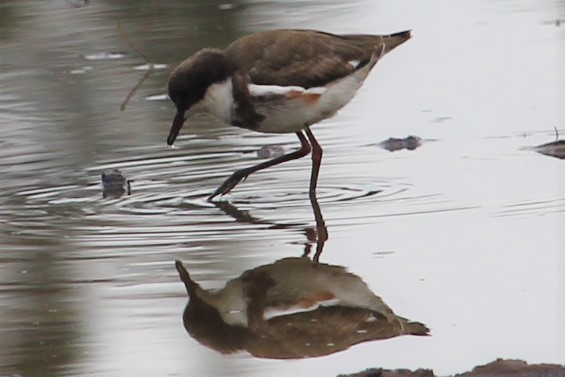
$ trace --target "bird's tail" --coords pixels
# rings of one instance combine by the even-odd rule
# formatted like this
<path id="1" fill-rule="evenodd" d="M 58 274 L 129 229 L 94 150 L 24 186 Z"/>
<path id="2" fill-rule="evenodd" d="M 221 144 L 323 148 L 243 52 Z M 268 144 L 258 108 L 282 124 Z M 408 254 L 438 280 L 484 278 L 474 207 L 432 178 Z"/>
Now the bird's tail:
<path id="1" fill-rule="evenodd" d="M 411 30 L 400 32 L 388 35 L 382 35 L 372 36 L 374 44 L 376 37 L 377 39 L 377 45 L 373 47 L 374 49 L 370 59 L 367 65 L 372 69 L 377 62 L 385 55 L 393 49 L 406 41 L 411 38 Z"/>
<path id="2" fill-rule="evenodd" d="M 388 35 L 382 36 L 382 41 L 385 45 L 385 53 L 387 53 L 396 47 L 407 41 L 407 40 L 411 38 L 411 30 L 404 31 L 395 33 Z"/>
<path id="3" fill-rule="evenodd" d="M 419 322 L 407 321 L 407 319 L 404 325 L 405 334 L 407 334 L 419 336 L 428 336 L 430 335 L 430 331 L 428 327 L 423 324 Z"/>

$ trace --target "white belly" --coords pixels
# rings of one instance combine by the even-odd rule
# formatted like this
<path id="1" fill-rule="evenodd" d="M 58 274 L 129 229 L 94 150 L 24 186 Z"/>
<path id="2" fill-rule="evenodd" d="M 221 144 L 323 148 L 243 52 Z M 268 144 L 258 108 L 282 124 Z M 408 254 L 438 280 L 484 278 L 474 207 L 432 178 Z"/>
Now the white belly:
<path id="1" fill-rule="evenodd" d="M 370 64 L 346 77 L 335 81 L 326 86 L 307 89 L 296 86 L 257 85 L 253 84 L 249 85 L 249 91 L 253 99 L 255 111 L 266 117 L 257 128 L 250 128 L 255 131 L 267 133 L 287 133 L 296 132 L 332 116 L 352 99 L 366 78 L 370 70 Z M 234 112 L 234 103 L 232 93 L 232 83 L 230 79 L 220 83 L 212 85 L 208 90 L 204 99 L 195 110 L 202 110 L 210 113 L 226 124 L 231 124 Z"/>
<path id="2" fill-rule="evenodd" d="M 296 132 L 332 116 L 353 98 L 367 76 L 369 70 L 362 69 L 349 76 L 331 83 L 326 88 L 312 88 L 305 90 L 299 87 L 286 87 L 250 85 L 250 91 L 252 95 L 267 96 L 269 92 L 275 94 L 281 93 L 279 98 L 268 101 L 258 100 L 255 105 L 256 111 L 266 117 L 256 131 L 268 133 L 285 133 Z"/>

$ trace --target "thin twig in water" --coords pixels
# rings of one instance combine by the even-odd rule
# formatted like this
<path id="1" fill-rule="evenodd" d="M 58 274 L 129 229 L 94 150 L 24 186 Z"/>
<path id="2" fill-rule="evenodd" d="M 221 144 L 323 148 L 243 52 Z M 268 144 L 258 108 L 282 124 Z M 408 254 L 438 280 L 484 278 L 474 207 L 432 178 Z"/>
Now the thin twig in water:
<path id="1" fill-rule="evenodd" d="M 122 103 L 120 107 L 120 111 L 124 111 L 126 106 L 135 93 L 142 84 L 153 71 L 151 67 L 144 75 L 130 91 L 123 102 Z"/>
<path id="2" fill-rule="evenodd" d="M 149 64 L 153 64 L 153 63 L 152 59 L 139 48 L 133 41 L 131 37 L 125 30 L 121 25 L 122 24 L 118 23 L 117 28 L 121 35 L 129 46 Z"/>
<path id="3" fill-rule="evenodd" d="M 123 111 L 131 99 L 138 89 L 148 77 L 154 70 L 154 64 L 151 58 L 146 54 L 134 43 L 130 36 L 123 28 L 119 22 L 117 27 L 120 34 L 128 45 L 139 55 L 145 60 L 148 66 L 148 70 L 144 75 L 138 82 L 130 91 L 120 106 L 120 110 Z"/>
<path id="4" fill-rule="evenodd" d="M 556 137 L 556 141 L 559 141 L 559 132 L 556 126 L 554 126 L 554 129 Z"/>

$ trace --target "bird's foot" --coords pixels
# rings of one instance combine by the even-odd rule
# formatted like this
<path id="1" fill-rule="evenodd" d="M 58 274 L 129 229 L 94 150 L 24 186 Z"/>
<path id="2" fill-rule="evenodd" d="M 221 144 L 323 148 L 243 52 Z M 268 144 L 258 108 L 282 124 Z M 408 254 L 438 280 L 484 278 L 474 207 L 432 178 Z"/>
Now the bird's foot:
<path id="1" fill-rule="evenodd" d="M 247 179 L 248 173 L 240 171 L 236 171 L 223 182 L 207 199 L 208 201 L 212 201 L 212 199 L 219 195 L 223 195 L 228 193 L 238 184 L 243 180 Z"/>

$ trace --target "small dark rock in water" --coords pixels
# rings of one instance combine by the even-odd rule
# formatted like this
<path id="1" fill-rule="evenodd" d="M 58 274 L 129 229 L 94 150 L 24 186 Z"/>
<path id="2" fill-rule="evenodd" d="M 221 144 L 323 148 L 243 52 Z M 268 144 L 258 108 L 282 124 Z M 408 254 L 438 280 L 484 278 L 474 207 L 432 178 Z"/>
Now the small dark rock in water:
<path id="1" fill-rule="evenodd" d="M 565 367 L 561 365 L 549 364 L 528 364 L 527 362 L 520 360 L 513 360 L 497 359 L 497 360 L 488 364 L 475 367 L 472 371 L 456 376 L 459 377 L 538 377 L 542 376 L 547 377 L 565 377 Z"/>
<path id="2" fill-rule="evenodd" d="M 455 375 L 455 377 L 538 377 L 542 376 L 547 377 L 565 377 L 565 366 L 553 364 L 530 364 L 521 360 L 509 360 L 499 359 L 495 361 L 485 365 L 475 367 L 472 371 Z M 404 369 L 390 370 L 386 370 L 378 368 L 372 368 L 361 372 L 348 375 L 340 375 L 337 377 L 434 377 L 436 376 L 432 370 L 422 369 L 412 371 Z"/>
<path id="3" fill-rule="evenodd" d="M 381 147 L 392 152 L 395 151 L 405 149 L 410 150 L 414 150 L 419 147 L 422 143 L 422 138 L 415 136 L 409 136 L 405 138 L 390 138 L 386 140 L 379 143 Z"/>
<path id="4" fill-rule="evenodd" d="M 127 180 L 120 170 L 116 169 L 112 169 L 106 171 L 101 174 L 102 184 L 103 198 L 118 198 L 122 196 L 127 192 L 129 196 L 131 193 L 131 189 L 130 180 Z"/>
<path id="5" fill-rule="evenodd" d="M 539 153 L 549 156 L 554 157 L 561 159 L 565 159 L 565 140 L 557 140 L 557 141 L 549 143 L 544 144 L 533 148 L 534 150 Z"/>
<path id="6" fill-rule="evenodd" d="M 285 154 L 285 151 L 283 147 L 279 145 L 266 145 L 262 147 L 257 151 L 257 156 L 260 158 L 273 158 L 281 156 Z"/>

